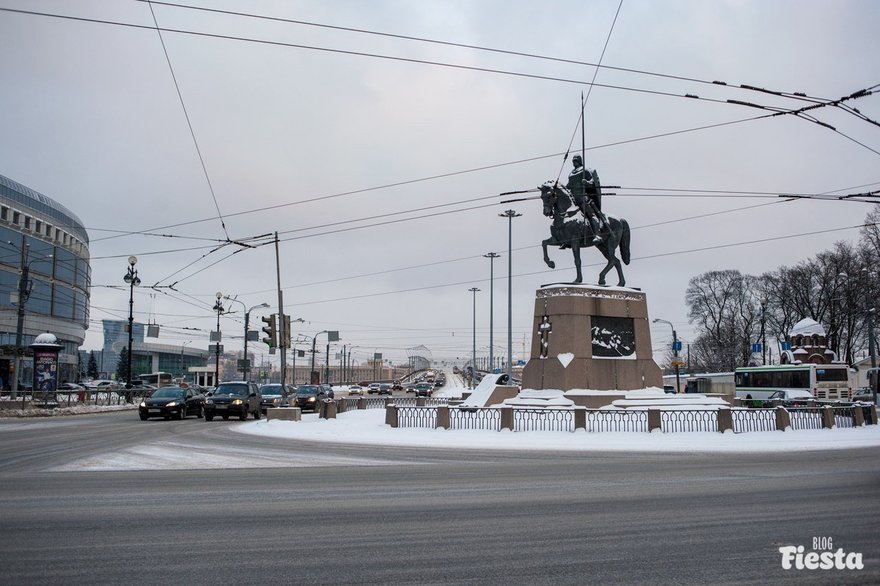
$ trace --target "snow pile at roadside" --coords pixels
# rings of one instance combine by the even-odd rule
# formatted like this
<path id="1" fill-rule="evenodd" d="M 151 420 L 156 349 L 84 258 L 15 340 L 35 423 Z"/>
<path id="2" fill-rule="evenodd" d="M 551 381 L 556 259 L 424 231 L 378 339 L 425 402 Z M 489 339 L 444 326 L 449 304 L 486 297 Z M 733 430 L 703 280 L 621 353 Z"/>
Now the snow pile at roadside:
<path id="1" fill-rule="evenodd" d="M 20 418 L 43 417 L 54 417 L 118 411 L 132 410 L 137 409 L 137 405 L 133 404 L 123 404 L 121 405 L 100 406 L 90 405 L 82 405 L 70 407 L 60 407 L 53 409 L 38 408 L 16 409 L 0 409 L 0 418 Z"/>

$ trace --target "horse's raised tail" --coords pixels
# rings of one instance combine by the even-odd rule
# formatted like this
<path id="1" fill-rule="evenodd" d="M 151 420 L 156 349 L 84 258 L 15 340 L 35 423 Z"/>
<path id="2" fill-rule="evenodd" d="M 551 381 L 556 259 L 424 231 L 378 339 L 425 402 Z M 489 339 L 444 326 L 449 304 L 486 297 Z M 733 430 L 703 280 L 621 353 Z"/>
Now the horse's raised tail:
<path id="1" fill-rule="evenodd" d="M 631 257 L 630 246 L 630 229 L 628 223 L 625 219 L 621 219 L 622 227 L 622 232 L 620 246 L 621 258 L 624 264 L 629 265 Z"/>

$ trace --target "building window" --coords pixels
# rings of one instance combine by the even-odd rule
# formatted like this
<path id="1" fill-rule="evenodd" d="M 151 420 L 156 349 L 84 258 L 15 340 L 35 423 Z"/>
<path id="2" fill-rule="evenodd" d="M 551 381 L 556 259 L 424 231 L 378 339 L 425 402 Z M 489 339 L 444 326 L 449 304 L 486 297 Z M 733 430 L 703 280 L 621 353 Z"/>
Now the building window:
<path id="1" fill-rule="evenodd" d="M 0 207 L 0 218 L 4 221 L 8 221 L 9 217 L 9 208 L 5 206 L 1 206 L 3 207 Z"/>
<path id="2" fill-rule="evenodd" d="M 48 224 L 46 224 L 45 229 L 45 233 L 47 238 L 51 240 L 53 235 L 52 230 L 52 226 Z"/>
<path id="3" fill-rule="evenodd" d="M 12 221 L 14 224 L 18 225 L 20 222 L 20 212 L 13 210 Z"/>
<path id="4" fill-rule="evenodd" d="M 35 223 L 35 227 L 34 229 L 36 233 L 40 234 L 42 231 L 42 223 L 40 220 L 36 220 Z"/>
<path id="5" fill-rule="evenodd" d="M 24 228 L 28 230 L 32 230 L 32 218 L 29 216 L 25 216 L 24 219 Z"/>

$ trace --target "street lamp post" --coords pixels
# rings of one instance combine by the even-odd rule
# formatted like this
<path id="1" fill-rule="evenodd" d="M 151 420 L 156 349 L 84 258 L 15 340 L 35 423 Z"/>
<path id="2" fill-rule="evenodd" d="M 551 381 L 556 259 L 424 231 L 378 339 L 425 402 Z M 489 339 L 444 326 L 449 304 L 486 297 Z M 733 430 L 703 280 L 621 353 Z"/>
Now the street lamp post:
<path id="1" fill-rule="evenodd" d="M 488 253 L 483 255 L 483 256 L 490 259 L 490 307 L 489 342 L 489 358 L 490 370 L 494 372 L 494 289 L 494 259 L 500 257 L 500 255 L 494 252 Z"/>
<path id="2" fill-rule="evenodd" d="M 473 293 L 473 343 L 472 350 L 471 373 L 471 388 L 473 388 L 476 371 L 476 294 L 481 289 L 474 287 L 468 290 Z"/>
<path id="3" fill-rule="evenodd" d="M 508 385 L 512 385 L 512 222 L 513 218 L 522 216 L 514 210 L 507 210 L 498 216 L 508 218 L 509 222 L 508 273 L 508 327 L 507 350 L 507 369 Z"/>
<path id="4" fill-rule="evenodd" d="M 309 377 L 309 384 L 313 384 L 312 377 L 314 372 L 315 366 L 316 342 L 318 336 L 323 333 L 328 333 L 328 331 L 322 331 L 315 334 L 315 335 L 312 339 L 311 362 Z M 329 346 L 329 337 L 328 339 L 328 348 Z"/>
<path id="5" fill-rule="evenodd" d="M 666 323 L 672 329 L 673 341 L 673 350 L 674 356 L 673 365 L 675 370 L 676 382 L 676 393 L 680 393 L 680 381 L 678 353 L 678 344 L 677 333 L 673 324 L 669 321 L 658 318 L 654 318 L 653 323 Z"/>
<path id="6" fill-rule="evenodd" d="M 217 312 L 217 324 L 215 344 L 215 388 L 219 385 L 220 373 L 219 369 L 220 349 L 221 334 L 220 331 L 220 317 L 224 310 L 221 301 L 223 295 L 219 291 L 215 294 L 216 300 L 213 310 Z"/>
<path id="7" fill-rule="evenodd" d="M 247 350 L 248 344 L 249 318 L 251 312 L 255 309 L 269 307 L 269 304 L 265 302 L 248 308 L 242 301 L 226 296 L 225 298 L 230 301 L 240 303 L 245 310 L 244 328 L 243 359 L 244 359 L 242 372 L 243 371 L 245 381 L 250 381 L 250 363 Z"/>
<path id="8" fill-rule="evenodd" d="M 137 258 L 131 255 L 128 259 L 129 266 L 123 280 L 130 285 L 130 290 L 128 328 L 128 345 L 127 352 L 128 364 L 127 373 L 126 390 L 131 390 L 132 386 L 132 373 L 133 369 L 132 358 L 133 332 L 133 288 L 141 283 L 137 271 L 134 267 L 137 262 Z"/>
<path id="9" fill-rule="evenodd" d="M 181 348 L 180 358 L 179 371 L 181 376 L 184 381 L 185 379 L 185 375 L 183 365 L 184 350 L 186 346 L 192 342 L 191 340 L 182 343 Z"/>

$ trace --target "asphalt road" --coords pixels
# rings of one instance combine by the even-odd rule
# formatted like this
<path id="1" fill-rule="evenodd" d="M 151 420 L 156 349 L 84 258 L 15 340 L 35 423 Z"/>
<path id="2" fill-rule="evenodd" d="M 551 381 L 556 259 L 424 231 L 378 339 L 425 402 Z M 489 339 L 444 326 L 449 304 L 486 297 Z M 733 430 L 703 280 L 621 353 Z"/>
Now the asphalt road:
<path id="1" fill-rule="evenodd" d="M 879 451 L 762 455 L 553 454 L 322 445 L 236 434 L 237 422 L 138 421 L 134 412 L 41 420 L 0 420 L 0 573 L 3 584 L 743 584 L 880 584 Z M 833 547 L 863 554 L 864 570 L 782 570 L 779 546 L 804 545 L 810 552 L 813 537 L 832 537 Z M 185 470 L 98 470 L 118 456 L 162 444 L 165 453 L 204 454 L 205 467 L 189 464 Z M 225 467 L 212 469 L 217 456 Z"/>

